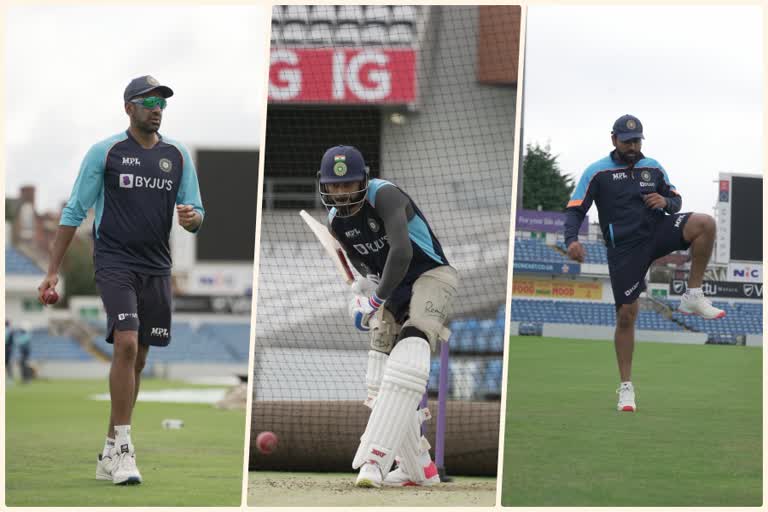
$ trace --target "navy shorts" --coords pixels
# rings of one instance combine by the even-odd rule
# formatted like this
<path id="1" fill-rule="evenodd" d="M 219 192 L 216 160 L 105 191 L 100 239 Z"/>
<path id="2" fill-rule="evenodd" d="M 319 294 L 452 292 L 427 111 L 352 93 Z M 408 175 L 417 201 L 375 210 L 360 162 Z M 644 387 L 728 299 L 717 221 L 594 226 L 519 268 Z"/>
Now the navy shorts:
<path id="1" fill-rule="evenodd" d="M 683 230 L 692 212 L 687 212 L 665 216 L 657 224 L 654 231 L 649 240 L 640 240 L 615 247 L 608 247 L 607 255 L 610 279 L 616 306 L 633 303 L 646 288 L 645 276 L 652 262 L 659 258 L 677 250 L 686 250 L 691 245 L 683 238 Z"/>
<path id="2" fill-rule="evenodd" d="M 171 339 L 171 317 L 172 309 L 171 276 L 149 275 L 121 269 L 101 269 L 96 272 L 95 280 L 107 313 L 107 343 L 113 343 L 113 330 L 126 331 L 138 331 L 138 340 L 142 345 L 167 346 Z"/>

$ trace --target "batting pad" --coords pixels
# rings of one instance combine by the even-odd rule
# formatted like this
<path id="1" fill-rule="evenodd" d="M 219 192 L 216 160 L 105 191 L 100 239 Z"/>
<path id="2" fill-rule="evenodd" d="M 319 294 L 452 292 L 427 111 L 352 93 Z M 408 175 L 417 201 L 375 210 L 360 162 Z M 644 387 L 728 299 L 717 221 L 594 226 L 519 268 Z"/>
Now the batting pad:
<path id="1" fill-rule="evenodd" d="M 366 431 L 361 438 L 361 443 L 352 465 L 355 470 L 368 460 L 378 462 L 384 477 L 390 471 L 395 455 L 395 451 L 399 449 L 407 432 L 411 429 L 416 418 L 415 412 L 428 383 L 430 360 L 430 346 L 424 338 L 410 337 L 400 341 L 391 352 L 385 368 L 380 391 L 367 425 Z"/>
<path id="2" fill-rule="evenodd" d="M 426 480 L 424 469 L 431 461 L 429 454 L 430 445 L 426 438 L 421 435 L 421 426 L 422 422 L 429 418 L 428 414 L 428 410 L 419 410 L 414 413 L 413 419 L 409 421 L 403 441 L 398 452 L 399 464 L 412 481 L 418 484 Z"/>
<path id="3" fill-rule="evenodd" d="M 366 375 L 367 397 L 365 403 L 369 408 L 373 409 L 373 405 L 378 394 L 382 381 L 388 355 L 378 351 L 373 350 L 369 350 L 368 355 L 368 363 Z"/>

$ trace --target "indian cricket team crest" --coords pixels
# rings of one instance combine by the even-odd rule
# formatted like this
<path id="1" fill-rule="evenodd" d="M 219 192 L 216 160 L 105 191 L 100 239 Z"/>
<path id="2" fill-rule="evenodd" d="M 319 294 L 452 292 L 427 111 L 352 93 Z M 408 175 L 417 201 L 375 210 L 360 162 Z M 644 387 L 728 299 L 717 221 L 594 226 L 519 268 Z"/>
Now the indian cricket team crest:
<path id="1" fill-rule="evenodd" d="M 346 175 L 348 169 L 345 161 L 347 157 L 344 155 L 334 155 L 334 164 L 333 169 L 334 173 L 338 176 L 342 176 Z"/>
<path id="2" fill-rule="evenodd" d="M 159 162 L 159 166 L 161 170 L 162 171 L 166 173 L 170 172 L 172 168 L 172 163 L 169 159 L 165 158 L 161 158 Z"/>
<path id="3" fill-rule="evenodd" d="M 626 123 L 626 128 L 630 130 L 635 130 L 637 126 L 637 124 L 634 119 L 628 119 Z"/>
<path id="4" fill-rule="evenodd" d="M 641 177 L 642 181 L 648 182 L 650 181 L 652 177 L 650 171 L 646 170 L 642 170 L 644 171 L 641 171 Z"/>
<path id="5" fill-rule="evenodd" d="M 375 220 L 371 218 L 372 219 L 368 219 L 368 225 L 371 230 L 375 233 L 377 233 L 378 232 L 380 228 L 378 224 Z"/>

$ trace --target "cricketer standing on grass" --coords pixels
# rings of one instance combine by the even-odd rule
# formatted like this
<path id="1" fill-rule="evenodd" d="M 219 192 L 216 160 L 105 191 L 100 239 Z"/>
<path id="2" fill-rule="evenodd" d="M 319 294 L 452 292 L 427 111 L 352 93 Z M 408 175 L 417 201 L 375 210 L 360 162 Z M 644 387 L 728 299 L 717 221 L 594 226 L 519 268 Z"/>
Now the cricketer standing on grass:
<path id="1" fill-rule="evenodd" d="M 93 145 L 84 158 L 70 198 L 64 208 L 51 253 L 47 274 L 38 289 L 41 303 L 45 290 L 56 287 L 60 265 L 78 227 L 85 218 L 88 210 L 95 205 L 95 219 L 93 227 L 95 280 L 107 313 L 107 342 L 115 344 L 109 378 L 111 409 L 106 442 L 97 462 L 96 480 L 110 480 L 115 484 L 137 484 L 143 481 L 136 465 L 134 446 L 131 440 L 131 417 L 139 389 L 141 371 L 145 365 L 150 346 L 166 347 L 171 341 L 171 259 L 169 241 L 175 207 L 180 225 L 189 232 L 197 232 L 203 220 L 204 215 L 195 166 L 187 149 L 182 145 L 159 134 L 163 111 L 173 91 L 149 75 L 131 80 L 124 92 L 124 109 L 131 122 L 127 130 Z"/>
<path id="2" fill-rule="evenodd" d="M 579 262 L 584 262 L 585 250 L 578 240 L 578 230 L 593 201 L 597 205 L 601 230 L 606 244 L 609 272 L 616 308 L 615 347 L 620 378 L 617 410 L 632 412 L 636 410 L 635 390 L 631 381 L 632 360 L 634 347 L 635 325 L 639 309 L 638 296 L 646 289 L 645 276 L 653 260 L 677 250 L 691 249 L 691 264 L 687 291 L 682 297 L 678 311 L 711 319 L 725 317 L 725 312 L 712 306 L 701 290 L 704 273 L 713 249 L 716 226 L 712 216 L 698 213 L 679 213 L 683 200 L 668 179 L 667 173 L 657 161 L 642 154 L 643 126 L 638 118 L 625 114 L 614 122 L 612 133 L 613 152 L 589 166 L 584 172 L 567 206 L 565 228 L 565 241 L 568 257 Z"/>
<path id="3" fill-rule="evenodd" d="M 322 202 L 329 209 L 328 228 L 341 245 L 352 263 L 364 278 L 358 279 L 352 287 L 354 293 L 349 310 L 355 325 L 360 331 L 370 331 L 370 346 L 366 379 L 368 397 L 365 403 L 373 410 L 352 464 L 353 469 L 361 469 L 355 483 L 359 487 L 430 485 L 441 482 L 436 467 L 430 458 L 428 441 L 420 434 L 421 423 L 430 416 L 428 411 L 417 409 L 426 390 L 430 367 L 430 350 L 436 350 L 440 339 L 447 340 L 445 325 L 458 284 L 458 273 L 448 263 L 441 246 L 422 213 L 411 198 L 393 183 L 379 179 L 370 179 L 363 155 L 355 148 L 348 145 L 329 148 L 322 157 L 318 187 Z M 389 471 L 397 457 L 397 470 Z"/>

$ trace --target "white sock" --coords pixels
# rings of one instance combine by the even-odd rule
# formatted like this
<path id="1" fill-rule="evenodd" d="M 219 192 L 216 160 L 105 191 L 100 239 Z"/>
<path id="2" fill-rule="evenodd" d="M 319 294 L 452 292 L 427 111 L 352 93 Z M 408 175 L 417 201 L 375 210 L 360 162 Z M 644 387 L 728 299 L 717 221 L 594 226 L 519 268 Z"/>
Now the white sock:
<path id="1" fill-rule="evenodd" d="M 131 450 L 132 446 L 130 434 L 131 429 L 131 425 L 117 425 L 113 428 L 115 428 L 116 437 L 115 438 L 115 444 L 119 451 L 123 452 Z"/>
<path id="2" fill-rule="evenodd" d="M 699 288 L 688 288 L 687 293 L 686 291 L 687 294 L 693 296 L 700 295 L 702 294 L 702 290 L 699 286 Z"/>
<path id="3" fill-rule="evenodd" d="M 115 439 L 114 439 L 107 437 L 105 443 L 102 453 L 102 457 L 104 457 L 109 456 L 112 449 L 114 448 L 115 444 Z"/>

